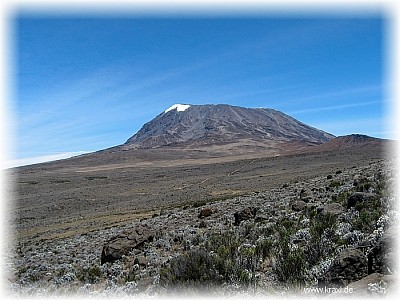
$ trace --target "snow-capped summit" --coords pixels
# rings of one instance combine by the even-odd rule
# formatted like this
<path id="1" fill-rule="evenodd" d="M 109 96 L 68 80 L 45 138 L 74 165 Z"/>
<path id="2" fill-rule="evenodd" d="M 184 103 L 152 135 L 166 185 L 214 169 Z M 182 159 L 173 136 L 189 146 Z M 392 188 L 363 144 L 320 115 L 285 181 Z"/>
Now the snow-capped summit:
<path id="1" fill-rule="evenodd" d="M 164 113 L 166 113 L 170 111 L 175 109 L 179 112 L 180 112 L 184 111 L 190 107 L 190 105 L 182 104 L 175 104 L 173 105 L 169 108 L 167 110 L 166 109 Z"/>

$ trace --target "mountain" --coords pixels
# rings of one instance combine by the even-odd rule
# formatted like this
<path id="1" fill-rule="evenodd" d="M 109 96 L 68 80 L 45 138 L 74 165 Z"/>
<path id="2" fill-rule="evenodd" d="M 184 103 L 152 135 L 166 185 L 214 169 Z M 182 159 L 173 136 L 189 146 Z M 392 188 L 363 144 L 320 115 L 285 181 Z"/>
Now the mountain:
<path id="1" fill-rule="evenodd" d="M 214 105 L 201 105 L 175 104 L 144 125 L 138 132 L 127 140 L 124 146 L 130 148 L 156 148 L 168 146 L 202 147 L 212 145 L 240 144 L 263 145 L 267 144 L 271 146 L 291 142 L 304 145 L 318 145 L 331 140 L 335 136 L 307 125 L 277 110 L 262 108 L 246 108 L 222 104 Z"/>
<path id="2" fill-rule="evenodd" d="M 325 143 L 316 147 L 315 146 L 315 150 L 336 150 L 349 148 L 354 147 L 359 147 L 357 148 L 369 146 L 386 146 L 390 144 L 390 141 L 361 134 L 352 134 L 348 135 L 336 137 Z"/>

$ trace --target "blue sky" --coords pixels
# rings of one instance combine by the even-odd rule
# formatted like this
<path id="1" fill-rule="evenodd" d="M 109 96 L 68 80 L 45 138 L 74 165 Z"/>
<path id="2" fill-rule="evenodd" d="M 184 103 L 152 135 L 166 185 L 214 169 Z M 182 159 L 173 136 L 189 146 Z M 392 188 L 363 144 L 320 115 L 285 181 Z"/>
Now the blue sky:
<path id="1" fill-rule="evenodd" d="M 123 143 L 144 124 L 175 103 L 199 104 L 220 103 L 250 107 L 263 107 L 277 109 L 303 122 L 336 135 L 359 133 L 385 138 L 394 136 L 385 126 L 385 119 L 388 108 L 386 61 L 387 20 L 380 14 L 337 17 L 296 15 L 219 16 L 162 16 L 158 15 L 86 16 L 54 16 L 22 13 L 15 15 L 13 40 L 15 95 L 14 100 L 16 127 L 16 152 L 13 157 L 19 159 L 84 151 L 95 151 Z"/>

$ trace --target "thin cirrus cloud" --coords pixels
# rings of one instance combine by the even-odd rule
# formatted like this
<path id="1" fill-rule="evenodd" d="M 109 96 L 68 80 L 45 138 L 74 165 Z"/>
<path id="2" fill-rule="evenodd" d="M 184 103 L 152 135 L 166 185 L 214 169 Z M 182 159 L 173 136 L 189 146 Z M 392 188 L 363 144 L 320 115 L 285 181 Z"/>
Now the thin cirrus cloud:
<path id="1" fill-rule="evenodd" d="M 60 153 L 48 155 L 18 159 L 10 160 L 4 163 L 2 169 L 5 169 L 28 165 L 36 164 L 45 162 L 59 160 L 68 158 L 80 155 L 87 153 L 87 151 L 79 151 L 77 152 L 70 152 Z"/>
<path id="2" fill-rule="evenodd" d="M 161 73 L 147 75 L 141 78 L 135 77 L 129 78 L 135 72 L 129 72 L 123 68 L 116 72 L 117 66 L 111 66 L 108 70 L 104 68 L 73 82 L 64 83 L 64 88 L 51 94 L 33 95 L 36 99 L 23 105 L 17 113 L 17 122 L 19 130 L 18 137 L 20 152 L 27 152 L 25 147 L 33 148 L 45 145 L 57 145 L 61 148 L 70 145 L 71 141 L 81 139 L 83 134 L 94 135 L 91 131 L 97 126 L 107 132 L 116 126 L 124 127 L 123 121 L 127 129 L 132 126 L 131 130 L 138 129 L 136 124 L 130 124 L 129 120 L 143 122 L 142 116 L 148 117 L 156 112 L 157 106 L 153 103 L 162 101 L 162 99 L 175 98 L 179 91 L 178 87 L 170 86 L 162 87 L 162 85 L 190 71 L 192 67 L 186 67 L 178 69 L 171 69 Z M 130 136 L 126 135 L 122 137 L 117 137 L 102 145 L 112 146 L 123 141 Z"/>
<path id="3" fill-rule="evenodd" d="M 348 108 L 364 106 L 383 103 L 380 101 L 367 101 L 365 102 L 358 102 L 346 104 L 337 105 L 320 107 L 316 108 L 312 108 L 288 112 L 288 114 L 293 115 L 308 113 L 320 112 L 325 111 L 338 110 Z"/>

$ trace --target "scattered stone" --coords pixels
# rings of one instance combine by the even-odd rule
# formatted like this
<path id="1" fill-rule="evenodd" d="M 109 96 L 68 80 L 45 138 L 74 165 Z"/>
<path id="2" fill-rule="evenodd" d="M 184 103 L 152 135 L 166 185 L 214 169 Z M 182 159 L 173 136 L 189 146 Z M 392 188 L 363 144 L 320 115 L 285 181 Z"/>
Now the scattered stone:
<path id="1" fill-rule="evenodd" d="M 139 255 L 141 256 L 135 257 L 134 264 L 136 264 L 142 267 L 146 267 L 148 263 L 148 259 L 143 255 Z"/>
<path id="2" fill-rule="evenodd" d="M 397 253 L 395 247 L 395 241 L 397 237 L 396 229 L 392 227 L 385 232 L 379 242 L 373 247 L 369 250 L 367 255 L 368 261 L 368 274 L 377 272 L 385 274 L 390 274 L 396 270 L 396 261 Z"/>
<path id="3" fill-rule="evenodd" d="M 310 191 L 305 189 L 302 189 L 300 192 L 299 199 L 307 203 L 311 201 L 312 199 L 312 195 L 314 194 Z"/>
<path id="4" fill-rule="evenodd" d="M 353 287 L 362 284 L 362 289 L 368 295 L 373 296 L 382 291 L 386 282 L 390 283 L 393 276 L 375 273 L 396 273 L 395 262 L 395 252 L 388 237 L 395 237 L 395 227 L 391 228 L 396 215 L 386 213 L 379 220 L 375 231 L 371 232 L 355 229 L 351 222 L 359 216 L 359 211 L 353 208 L 343 213 L 344 207 L 331 202 L 332 197 L 338 193 L 354 191 L 353 180 L 355 174 L 377 174 L 377 165 L 385 166 L 377 163 L 363 168 L 344 169 L 342 174 L 333 176 L 344 183 L 339 189 L 325 190 L 326 176 L 321 176 L 289 185 L 284 189 L 278 188 L 263 192 L 210 203 L 200 207 L 187 206 L 185 210 L 180 207 L 171 207 L 150 218 L 138 220 L 59 239 L 43 241 L 38 240 L 18 245 L 19 250 L 12 253 L 13 262 L 10 269 L 14 277 L 6 276 L 11 282 L 13 291 L 21 295 L 40 295 L 54 292 L 59 294 L 78 291 L 83 295 L 103 297 L 108 296 L 148 296 L 155 291 L 155 296 L 161 296 L 160 270 L 178 255 L 188 251 L 201 249 L 212 232 L 222 233 L 229 229 L 242 238 L 244 234 L 250 243 L 245 246 L 257 245 L 254 239 L 262 242 L 265 238 L 273 243 L 277 242 L 276 223 L 282 219 L 294 221 L 295 233 L 291 234 L 288 242 L 290 250 L 301 249 L 310 245 L 310 225 L 316 211 L 322 214 L 330 212 L 338 215 L 338 226 L 335 232 L 347 246 L 328 240 L 321 250 L 329 250 L 328 256 L 324 255 L 316 265 L 306 265 L 306 276 L 316 276 L 322 285 L 336 287 Z M 266 253 L 258 260 L 255 272 L 258 296 L 266 291 L 262 288 L 280 284 L 285 288 L 290 289 L 286 282 L 276 283 L 275 267 L 278 260 L 272 247 L 271 254 Z M 298 211 L 289 209 L 295 204 L 303 205 L 304 201 L 305 207 L 300 207 Z M 382 199 L 389 203 L 395 198 L 385 195 Z M 212 211 L 211 215 L 202 215 L 206 207 Z M 235 225 L 243 225 L 232 229 L 233 214 L 235 218 Z M 368 180 L 375 186 L 374 176 L 370 175 Z M 331 245 L 337 257 L 332 261 Z M 95 283 L 85 282 L 80 278 L 88 278 Z M 231 288 L 230 282 L 224 287 Z M 101 260 L 99 253 L 103 249 Z"/>
<path id="5" fill-rule="evenodd" d="M 237 226 L 243 221 L 248 220 L 255 218 L 257 210 L 257 208 L 252 207 L 248 207 L 239 212 L 235 212 L 234 215 L 235 220 L 234 225 Z"/>
<path id="6" fill-rule="evenodd" d="M 297 212 L 302 211 L 306 208 L 306 202 L 302 200 L 299 200 L 292 204 L 292 210 Z"/>
<path id="7" fill-rule="evenodd" d="M 201 210 L 198 216 L 200 218 L 205 218 L 211 216 L 213 214 L 213 210 L 209 208 L 205 208 Z"/>
<path id="8" fill-rule="evenodd" d="M 317 211 L 323 214 L 332 214 L 337 216 L 338 215 L 344 212 L 344 208 L 341 204 L 337 203 L 330 203 L 316 209 L 318 210 Z M 319 211 L 318 211 L 319 208 L 321 210 Z"/>

